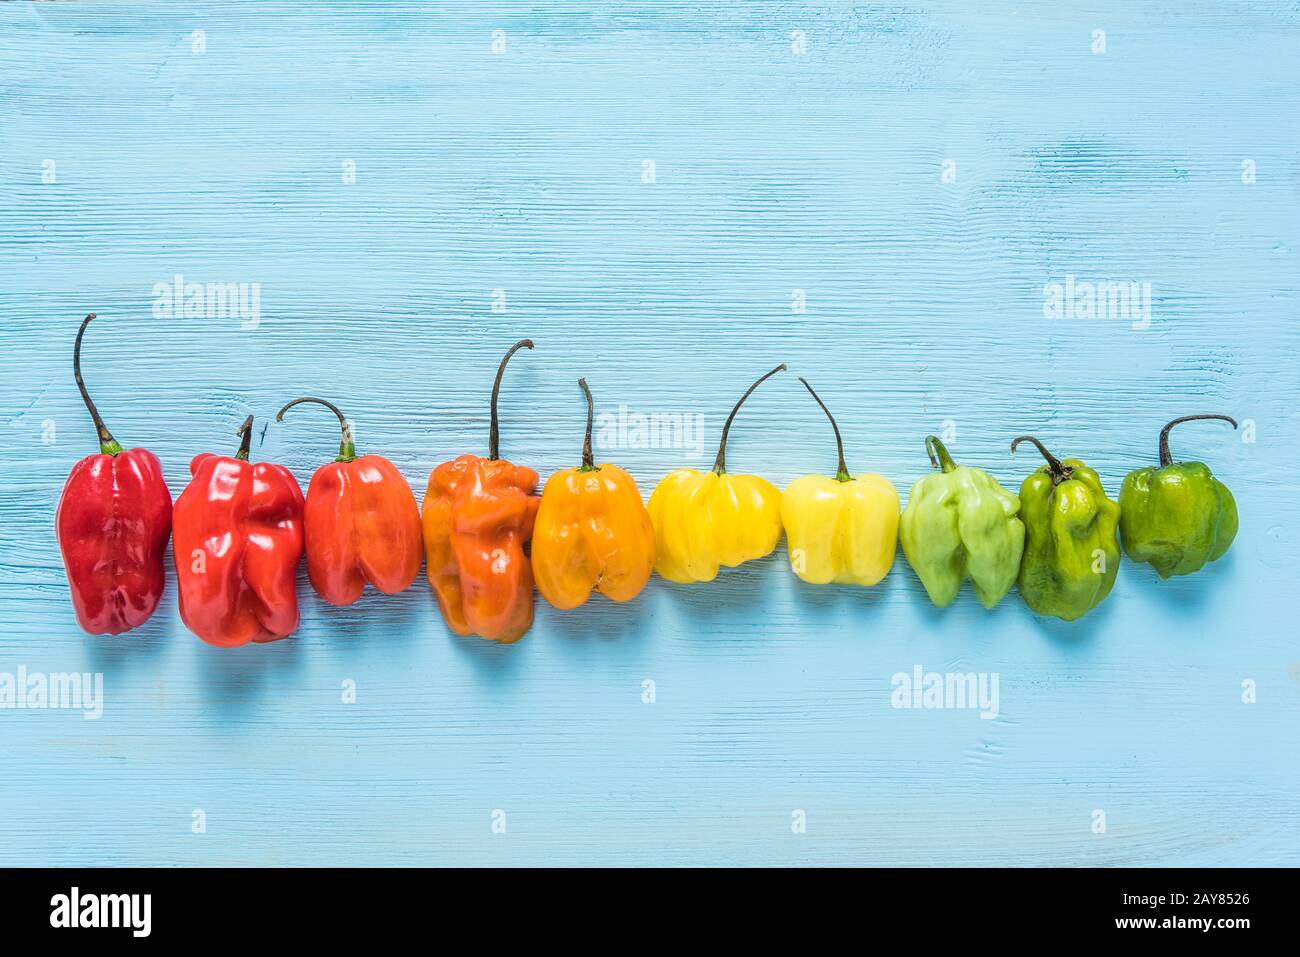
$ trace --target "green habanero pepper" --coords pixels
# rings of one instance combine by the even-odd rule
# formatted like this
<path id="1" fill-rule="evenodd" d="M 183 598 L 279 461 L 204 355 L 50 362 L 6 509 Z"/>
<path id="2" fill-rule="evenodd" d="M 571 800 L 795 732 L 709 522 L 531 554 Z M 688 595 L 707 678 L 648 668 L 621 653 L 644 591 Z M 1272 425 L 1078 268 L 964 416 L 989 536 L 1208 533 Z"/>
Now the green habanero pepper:
<path id="1" fill-rule="evenodd" d="M 1233 495 L 1201 462 L 1173 462 L 1167 441 L 1172 428 L 1183 422 L 1206 419 L 1224 420 L 1237 429 L 1236 420 L 1224 415 L 1192 415 L 1174 419 L 1161 430 L 1159 440 L 1159 466 L 1139 469 L 1129 473 L 1122 484 L 1119 502 L 1121 510 L 1120 529 L 1124 550 L 1132 561 L 1150 563 L 1162 579 L 1193 573 L 1226 554 L 1238 531 L 1238 514 Z"/>
<path id="2" fill-rule="evenodd" d="M 1028 607 L 1036 613 L 1073 621 L 1099 604 L 1111 592 L 1120 564 L 1118 529 L 1121 508 L 1107 496 L 1096 472 L 1077 459 L 1059 460 L 1034 436 L 1020 436 L 1010 444 L 1013 454 L 1021 442 L 1033 443 L 1047 463 L 1027 477 L 1020 488 L 1021 518 L 1025 526 L 1025 548 L 1018 578 L 1019 589 Z"/>
<path id="3" fill-rule="evenodd" d="M 940 440 L 930 435 L 925 439 L 932 466 L 943 470 L 923 477 L 913 485 L 900 520 L 900 538 L 905 554 L 935 605 L 945 607 L 953 601 L 967 576 L 983 606 L 990 609 L 1011 589 L 1019 572 L 1026 528 L 1016 514 L 1021 506 L 1017 497 L 1003 488 L 991 474 L 980 469 L 956 465 Z"/>

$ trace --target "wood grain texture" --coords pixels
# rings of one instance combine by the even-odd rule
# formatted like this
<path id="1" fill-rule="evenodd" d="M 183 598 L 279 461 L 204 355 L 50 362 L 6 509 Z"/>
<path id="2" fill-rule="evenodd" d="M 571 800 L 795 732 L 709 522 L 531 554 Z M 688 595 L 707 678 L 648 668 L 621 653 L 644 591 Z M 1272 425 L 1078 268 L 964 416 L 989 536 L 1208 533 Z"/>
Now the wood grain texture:
<path id="1" fill-rule="evenodd" d="M 68 711 L 0 711 L 0 864 L 1300 864 L 1297 444 L 1298 352 L 1300 17 L 1294 2 L 1081 3 L 351 3 L 0 4 L 0 394 L 0 671 L 102 671 L 107 702 L 98 722 Z M 119 440 L 156 450 L 177 495 L 197 451 L 233 448 L 235 426 L 304 393 L 330 397 L 354 420 L 360 448 L 390 455 L 420 495 L 435 463 L 485 446 L 490 376 L 506 344 L 527 334 L 538 348 L 514 360 L 503 393 L 503 454 L 547 473 L 578 461 L 584 410 L 575 379 L 587 376 L 601 410 L 705 416 L 698 448 L 601 448 L 649 489 L 672 467 L 706 465 L 729 405 L 758 373 L 783 360 L 793 371 L 757 392 L 733 429 L 729 465 L 779 482 L 834 465 L 830 430 L 792 374 L 807 375 L 840 418 L 852 469 L 885 472 L 903 492 L 927 469 L 921 438 L 951 422 L 954 454 L 1016 485 L 1035 463 L 1006 453 L 1010 437 L 1029 431 L 1096 466 L 1114 494 L 1125 471 L 1153 461 L 1158 427 L 1174 415 L 1213 410 L 1252 421 L 1258 442 L 1209 425 L 1175 437 L 1179 454 L 1208 461 L 1238 496 L 1243 528 L 1230 555 L 1197 577 L 1166 582 L 1126 562 L 1110 600 L 1072 626 L 1034 618 L 1014 594 L 988 614 L 968 595 L 936 612 L 904 560 L 872 591 L 806 586 L 789 575 L 784 551 L 699 587 L 653 583 L 630 607 L 599 601 L 564 615 L 540 605 L 535 630 L 513 648 L 454 638 L 442 625 L 423 577 L 407 594 L 328 609 L 301 583 L 303 627 L 293 640 L 233 653 L 203 646 L 180 625 L 172 588 L 150 624 L 122 640 L 89 639 L 76 629 L 52 528 L 63 478 L 94 439 L 68 368 L 77 321 L 93 309 L 85 377 Z M 1000 715 L 892 709 L 889 676 L 914 667 L 1000 674 Z M 1067 277 L 1151 283 L 1152 323 L 1045 319 L 1044 285 Z M 261 283 L 260 325 L 220 316 L 154 317 L 154 287 L 180 274 L 193 281 Z M 290 465 L 303 483 L 335 447 L 334 421 L 324 413 L 269 426 L 255 455 Z M 1258 703 L 1241 703 L 1243 679 L 1258 683 Z M 339 702 L 344 680 L 357 682 L 357 704 Z M 807 834 L 791 833 L 793 810 L 807 812 Z"/>

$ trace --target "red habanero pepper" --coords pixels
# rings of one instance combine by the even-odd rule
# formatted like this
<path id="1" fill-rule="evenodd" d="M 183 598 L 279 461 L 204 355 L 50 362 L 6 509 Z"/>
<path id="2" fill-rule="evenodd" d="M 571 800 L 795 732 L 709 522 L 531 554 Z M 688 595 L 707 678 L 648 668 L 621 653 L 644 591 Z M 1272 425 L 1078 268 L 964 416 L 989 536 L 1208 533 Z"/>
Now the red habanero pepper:
<path id="1" fill-rule="evenodd" d="M 299 617 L 296 593 L 296 571 L 303 552 L 303 495 L 294 476 L 282 465 L 248 462 L 253 419 L 250 415 L 239 429 L 242 442 L 234 458 L 207 453 L 196 456 L 191 463 L 192 480 L 175 503 L 173 540 L 182 620 L 203 641 L 221 647 L 236 647 L 252 642 L 264 643 L 286 637 L 298 627 Z"/>
<path id="2" fill-rule="evenodd" d="M 336 461 L 321 466 L 314 474 L 307 491 L 304 520 L 308 576 L 316 592 L 333 605 L 350 605 L 360 597 L 368 581 L 383 593 L 394 594 L 410 586 L 418 574 L 423 554 L 421 519 L 418 505 L 406 480 L 388 458 L 373 454 L 357 457 L 351 426 L 340 410 L 327 400 L 304 396 L 285 405 L 276 416 L 277 422 L 283 421 L 285 411 L 303 402 L 323 405 L 336 415 L 343 433 Z"/>
<path id="3" fill-rule="evenodd" d="M 534 494 L 539 480 L 536 471 L 499 458 L 498 393 L 507 362 L 519 348 L 534 348 L 527 338 L 512 346 L 500 363 L 492 391 L 488 458 L 467 454 L 437 466 L 431 474 L 423 504 L 422 521 L 429 580 L 447 624 L 457 635 L 476 635 L 506 644 L 519 640 L 532 624 L 534 610 L 533 573 L 525 548 L 531 537 L 540 499 Z"/>
<path id="4" fill-rule="evenodd" d="M 101 452 L 83 458 L 72 468 L 57 508 L 56 528 L 77 620 L 86 633 L 118 635 L 142 624 L 154 613 L 164 591 L 165 548 L 171 533 L 172 500 L 156 455 L 143 448 L 124 450 L 106 427 L 83 382 L 80 366 L 81 345 L 87 326 L 97 315 L 91 312 L 82 322 L 75 340 L 73 366 L 77 386 L 97 431 Z"/>

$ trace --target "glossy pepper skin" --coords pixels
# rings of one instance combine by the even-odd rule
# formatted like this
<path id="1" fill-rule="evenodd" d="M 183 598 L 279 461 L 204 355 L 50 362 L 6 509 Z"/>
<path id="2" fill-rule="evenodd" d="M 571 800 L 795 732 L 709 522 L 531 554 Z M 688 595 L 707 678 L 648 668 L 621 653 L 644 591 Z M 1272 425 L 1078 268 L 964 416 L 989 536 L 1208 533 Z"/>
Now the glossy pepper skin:
<path id="1" fill-rule="evenodd" d="M 296 592 L 296 571 L 303 552 L 303 495 L 293 475 L 281 465 L 248 462 L 253 416 L 241 425 L 242 443 L 234 458 L 203 452 L 191 461 L 192 480 L 175 503 L 173 542 L 182 621 L 201 640 L 219 647 L 238 647 L 250 642 L 263 643 L 286 637 L 298 628 L 299 616 Z"/>
<path id="2" fill-rule="evenodd" d="M 869 586 L 879 583 L 892 567 L 897 547 L 900 502 L 896 487 L 883 475 L 867 473 L 854 478 L 847 470 L 840 431 L 828 408 L 804 378 L 799 378 L 831 422 L 838 449 L 838 466 L 836 476 L 807 475 L 790 482 L 781 499 L 781 512 L 792 570 L 801 579 L 812 584 L 850 584 Z"/>
<path id="3" fill-rule="evenodd" d="M 1021 442 L 1031 442 L 1043 456 L 1047 463 L 1025 479 L 1020 490 L 1020 517 L 1025 527 L 1025 546 L 1018 579 L 1018 588 L 1027 605 L 1036 613 L 1074 621 L 1105 600 L 1116 580 L 1120 557 L 1118 534 L 1120 507 L 1107 496 L 1097 473 L 1078 459 L 1057 460 L 1034 436 L 1021 436 L 1010 444 L 1013 454 Z"/>
<path id="4" fill-rule="evenodd" d="M 737 402 L 723 428 L 719 450 L 712 470 L 704 473 L 687 467 L 670 473 L 662 479 L 649 498 L 648 509 L 656 534 L 656 571 L 667 580 L 682 584 L 713 581 L 721 567 L 733 567 L 768 555 L 778 546 L 782 533 L 780 489 L 757 475 L 731 475 L 724 468 L 727 434 L 740 407 L 761 382 L 787 367 L 782 364 L 759 378 Z"/>
<path id="5" fill-rule="evenodd" d="M 912 488 L 900 522 L 900 540 L 906 556 L 936 607 L 947 607 L 956 596 L 968 576 L 977 597 L 986 609 L 994 607 L 1016 582 L 1021 560 L 1026 529 L 1017 514 L 1020 507 L 1019 498 L 1002 487 L 991 474 L 980 469 L 956 465 L 939 438 L 928 436 L 926 442 L 932 465 L 942 470 L 919 479 Z"/>
<path id="6" fill-rule="evenodd" d="M 74 377 L 96 428 L 101 452 L 79 460 L 68 477 L 57 509 L 56 529 L 78 623 L 89 634 L 120 634 L 143 624 L 154 613 L 164 591 L 165 549 L 171 533 L 172 501 L 157 456 L 143 448 L 123 450 L 106 427 L 83 382 L 80 366 L 81 345 L 87 325 L 97 317 L 93 312 L 82 321 L 74 347 Z"/>
<path id="7" fill-rule="evenodd" d="M 593 463 L 592 438 L 594 403 L 585 379 L 578 380 L 587 402 L 587 420 L 581 465 L 554 473 L 545 485 L 536 518 L 532 544 L 532 565 L 539 593 L 553 606 L 566 611 L 587 602 L 594 589 L 617 603 L 632 600 L 643 590 L 653 569 L 655 556 L 655 531 L 633 476 L 616 465 Z"/>
<path id="8" fill-rule="evenodd" d="M 347 606 L 360 599 L 367 582 L 388 595 L 406 590 L 417 577 L 423 556 L 421 516 L 414 495 L 398 469 L 385 457 L 372 454 L 358 457 L 350 425 L 336 405 L 321 399 L 304 396 L 285 405 L 276 416 L 282 422 L 285 411 L 303 402 L 323 405 L 337 415 L 342 433 L 337 459 L 318 468 L 309 485 L 304 509 L 305 545 L 309 581 L 320 596 L 332 605 Z"/>
<path id="9" fill-rule="evenodd" d="M 503 643 L 514 643 L 530 629 L 534 616 L 533 571 L 525 548 L 532 535 L 539 503 L 535 492 L 539 477 L 535 471 L 500 459 L 497 402 L 501 382 L 508 360 L 520 348 L 534 348 L 531 340 L 521 340 L 509 350 L 499 366 L 492 393 L 488 458 L 466 454 L 436 467 L 430 477 L 421 511 L 429 580 L 447 625 L 458 635 L 472 635 Z"/>
<path id="10" fill-rule="evenodd" d="M 1177 418 L 1166 425 L 1160 433 L 1159 466 L 1139 469 L 1127 474 L 1120 492 L 1120 533 L 1125 551 L 1131 560 L 1151 564 L 1162 579 L 1193 573 L 1226 554 L 1236 536 L 1239 522 L 1236 503 L 1229 489 L 1213 475 L 1205 464 L 1198 462 L 1173 462 L 1167 439 L 1172 428 L 1183 422 L 1206 419 L 1226 420 L 1236 429 L 1236 421 L 1224 415 L 1196 415 Z"/>

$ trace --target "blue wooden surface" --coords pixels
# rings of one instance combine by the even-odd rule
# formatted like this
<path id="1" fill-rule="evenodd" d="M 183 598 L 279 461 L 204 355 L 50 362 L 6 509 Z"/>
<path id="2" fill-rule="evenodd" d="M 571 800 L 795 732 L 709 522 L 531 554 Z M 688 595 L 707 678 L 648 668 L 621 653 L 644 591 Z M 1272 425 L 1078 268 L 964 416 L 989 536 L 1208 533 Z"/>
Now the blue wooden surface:
<path id="1" fill-rule="evenodd" d="M 98 722 L 69 711 L 0 711 L 0 864 L 1300 864 L 1297 443 L 1300 19 L 1295 3 L 517 4 L 512 3 L 0 4 L 0 415 L 0 671 L 103 672 L 106 702 Z M 1098 467 L 1113 495 L 1125 471 L 1153 461 L 1157 428 L 1174 415 L 1212 410 L 1252 421 L 1253 432 L 1188 426 L 1175 450 L 1207 461 L 1238 495 L 1242 530 L 1230 556 L 1196 577 L 1166 582 L 1127 562 L 1106 605 L 1072 626 L 1035 618 L 1014 594 L 988 614 L 967 593 L 946 612 L 933 609 L 904 561 L 873 591 L 802 585 L 778 554 L 694 588 L 655 581 L 630 607 L 600 601 L 563 615 L 541 604 L 535 629 L 513 648 L 449 635 L 422 579 L 404 595 L 329 609 L 302 583 L 303 627 L 292 640 L 230 652 L 204 646 L 179 624 L 173 587 L 152 622 L 120 640 L 88 638 L 76 629 L 51 524 L 64 477 L 94 438 L 68 368 L 77 320 L 94 309 L 85 376 L 119 439 L 156 450 L 178 495 L 195 452 L 232 449 L 237 423 L 305 392 L 333 398 L 353 418 L 361 447 L 391 456 L 420 494 L 435 463 L 485 446 L 489 378 L 505 345 L 527 334 L 539 347 L 514 361 L 503 395 L 504 454 L 545 474 L 577 461 L 583 410 L 575 379 L 587 375 L 603 411 L 702 414 L 711 447 L 730 403 L 757 373 L 786 360 L 793 373 L 764 385 L 736 424 L 729 465 L 780 482 L 834 466 L 830 430 L 792 374 L 808 375 L 840 417 L 853 469 L 885 472 L 905 492 L 926 469 L 922 436 L 949 426 L 954 454 L 1015 486 L 1035 462 L 1007 455 L 1008 439 L 1027 430 Z M 890 675 L 915 667 L 999 674 L 1000 714 L 892 709 Z M 1152 322 L 1046 319 L 1043 287 L 1068 277 L 1151 283 Z M 191 281 L 261 283 L 257 328 L 223 316 L 155 318 L 153 287 L 180 273 Z M 306 414 L 267 430 L 256 456 L 289 464 L 304 484 L 337 440 L 330 417 Z M 672 467 L 707 464 L 709 449 L 603 448 L 649 489 Z"/>

